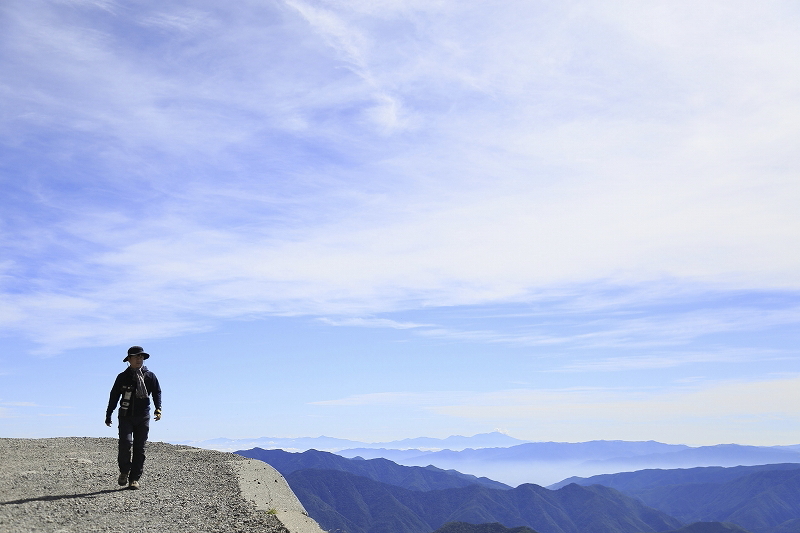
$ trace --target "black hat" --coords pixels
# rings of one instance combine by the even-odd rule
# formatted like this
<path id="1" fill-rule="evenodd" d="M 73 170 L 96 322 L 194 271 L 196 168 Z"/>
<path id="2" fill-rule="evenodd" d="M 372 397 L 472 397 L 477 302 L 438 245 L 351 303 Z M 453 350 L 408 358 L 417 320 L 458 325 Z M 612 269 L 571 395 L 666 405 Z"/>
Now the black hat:
<path id="1" fill-rule="evenodd" d="M 138 346 L 133 346 L 128 349 L 128 354 L 123 360 L 123 362 L 127 362 L 130 356 L 135 355 L 141 355 L 144 359 L 148 359 L 150 356 L 148 353 L 144 352 L 142 347 Z"/>

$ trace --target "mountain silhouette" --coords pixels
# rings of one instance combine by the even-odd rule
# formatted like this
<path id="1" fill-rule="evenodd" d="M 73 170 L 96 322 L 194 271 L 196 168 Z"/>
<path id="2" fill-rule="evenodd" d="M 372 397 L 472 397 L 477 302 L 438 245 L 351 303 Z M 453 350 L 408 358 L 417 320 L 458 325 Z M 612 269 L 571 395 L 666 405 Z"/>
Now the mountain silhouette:
<path id="1" fill-rule="evenodd" d="M 723 467 L 719 466 L 686 468 L 687 469 L 647 469 L 630 472 L 623 472 L 611 474 L 604 474 L 588 477 L 571 477 L 547 487 L 551 489 L 556 489 L 571 483 L 582 485 L 600 484 L 625 492 L 634 491 L 662 486 L 695 483 L 721 483 L 733 480 L 755 472 L 778 470 L 800 470 L 800 463 L 781 463 L 750 466 Z"/>
<path id="2" fill-rule="evenodd" d="M 735 524 L 716 522 L 696 522 L 676 530 L 665 532 L 662 533 L 751 533 Z"/>
<path id="3" fill-rule="evenodd" d="M 500 523 L 507 527 L 527 526 L 541 533 L 639 533 L 671 530 L 682 526 L 679 521 L 613 489 L 597 485 L 588 487 L 572 484 L 555 491 L 534 484 L 525 484 L 510 490 L 499 490 L 477 485 L 425 492 L 410 490 L 341 471 L 307 469 L 291 472 L 286 479 L 311 516 L 326 530 L 353 533 L 429 533 L 449 522 L 458 521 L 475 524 Z"/>
<path id="4" fill-rule="evenodd" d="M 617 489 L 684 522 L 713 521 L 733 523 L 754 533 L 800 533 L 800 464 L 776 464 L 732 468 L 712 467 L 669 470 L 648 470 L 590 477 L 579 482 L 583 484 L 600 483 Z"/>
<path id="5" fill-rule="evenodd" d="M 800 462 L 800 452 L 786 447 L 773 447 L 751 446 L 732 444 L 722 444 L 718 445 L 698 447 L 664 453 L 655 453 L 626 458 L 622 461 L 618 458 L 594 459 L 586 464 L 618 464 L 623 462 L 633 468 L 652 467 L 666 467 L 721 466 L 758 465 L 772 463 L 783 463 Z"/>
<path id="6" fill-rule="evenodd" d="M 536 531 L 524 526 L 512 528 L 508 528 L 498 523 L 472 524 L 464 522 L 449 522 L 432 533 L 537 533 Z"/>
<path id="7" fill-rule="evenodd" d="M 367 460 L 359 459 L 348 459 L 332 453 L 310 450 L 300 453 L 293 453 L 280 450 L 266 450 L 255 448 L 234 452 L 238 455 L 267 462 L 285 476 L 295 471 L 309 468 L 335 470 L 347 472 L 381 482 L 413 490 L 424 491 L 464 487 L 475 484 L 497 489 L 512 489 L 508 485 L 486 478 L 480 478 L 452 470 L 446 471 L 433 466 L 423 467 L 414 467 L 402 466 L 386 459 L 379 458 Z"/>

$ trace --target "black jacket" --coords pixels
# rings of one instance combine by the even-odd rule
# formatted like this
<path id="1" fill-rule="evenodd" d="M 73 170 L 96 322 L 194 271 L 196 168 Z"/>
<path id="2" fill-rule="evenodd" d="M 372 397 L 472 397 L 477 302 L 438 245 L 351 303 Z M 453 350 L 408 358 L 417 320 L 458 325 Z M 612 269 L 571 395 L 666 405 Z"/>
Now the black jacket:
<path id="1" fill-rule="evenodd" d="M 125 386 L 132 387 L 134 392 L 132 396 L 132 410 L 128 416 L 144 416 L 149 414 L 150 402 L 150 398 L 135 398 L 136 380 L 134 371 L 129 367 L 118 375 L 111 390 L 106 415 L 106 419 L 110 419 L 113 412 L 117 406 Z M 142 372 L 148 393 L 152 395 L 153 403 L 158 411 L 161 409 L 161 389 L 157 377 L 143 365 Z"/>

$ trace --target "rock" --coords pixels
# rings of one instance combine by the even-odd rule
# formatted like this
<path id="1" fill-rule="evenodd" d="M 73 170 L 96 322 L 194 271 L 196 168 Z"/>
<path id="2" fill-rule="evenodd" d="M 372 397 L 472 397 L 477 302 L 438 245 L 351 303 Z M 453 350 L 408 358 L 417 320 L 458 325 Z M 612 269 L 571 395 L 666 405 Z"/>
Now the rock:
<path id="1" fill-rule="evenodd" d="M 117 486 L 116 439 L 70 437 L 49 439 L 0 439 L 0 533 L 76 533 L 93 532 L 136 533 L 197 533 L 223 531 L 233 533 L 320 533 L 319 525 L 305 515 L 302 506 L 281 476 L 265 463 L 246 459 L 233 454 L 156 442 L 148 443 L 144 473 L 141 479 L 141 490 L 131 491 Z"/>

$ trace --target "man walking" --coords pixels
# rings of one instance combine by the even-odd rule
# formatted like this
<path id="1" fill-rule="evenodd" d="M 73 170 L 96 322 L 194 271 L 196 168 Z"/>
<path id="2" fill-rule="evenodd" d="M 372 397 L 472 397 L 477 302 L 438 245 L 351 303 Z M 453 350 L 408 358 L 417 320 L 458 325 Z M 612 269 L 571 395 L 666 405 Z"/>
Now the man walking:
<path id="1" fill-rule="evenodd" d="M 118 462 L 120 473 L 118 480 L 120 486 L 128 485 L 129 489 L 138 489 L 145 459 L 144 451 L 149 432 L 150 412 L 150 394 L 155 407 L 154 416 L 156 421 L 161 420 L 161 390 L 157 377 L 142 364 L 150 355 L 139 346 L 132 346 L 123 361 L 129 363 L 129 367 L 118 375 L 111 390 L 106 414 L 105 425 L 112 426 L 111 416 L 119 401 L 118 425 L 119 429 Z"/>

